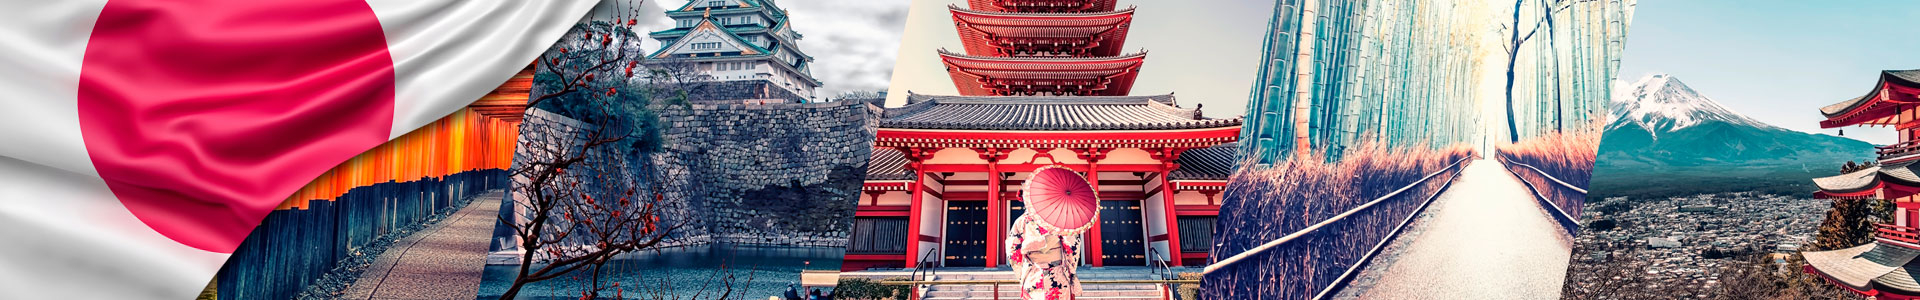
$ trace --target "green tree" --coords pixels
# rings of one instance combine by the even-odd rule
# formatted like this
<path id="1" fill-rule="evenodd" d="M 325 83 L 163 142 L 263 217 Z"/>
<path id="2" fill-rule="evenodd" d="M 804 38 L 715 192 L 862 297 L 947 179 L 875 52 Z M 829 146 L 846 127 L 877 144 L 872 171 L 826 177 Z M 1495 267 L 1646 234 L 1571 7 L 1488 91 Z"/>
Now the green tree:
<path id="1" fill-rule="evenodd" d="M 1848 248 L 1873 242 L 1875 232 L 1874 225 L 1891 219 L 1893 206 L 1890 201 L 1882 199 L 1844 199 L 1842 200 L 1833 200 L 1831 207 L 1820 225 L 1816 236 L 1808 250 L 1828 250 Z"/>

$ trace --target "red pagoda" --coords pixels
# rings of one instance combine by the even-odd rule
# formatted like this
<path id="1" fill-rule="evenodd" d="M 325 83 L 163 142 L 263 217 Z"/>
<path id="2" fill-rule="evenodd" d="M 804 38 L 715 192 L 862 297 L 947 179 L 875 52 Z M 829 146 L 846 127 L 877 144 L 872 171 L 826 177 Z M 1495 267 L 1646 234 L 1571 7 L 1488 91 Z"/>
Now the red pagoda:
<path id="1" fill-rule="evenodd" d="M 973 1 L 976 10 L 949 7 L 967 54 L 958 54 L 940 51 L 943 62 L 961 95 L 984 96 L 1048 95 L 1053 96 L 1127 96 L 1144 59 L 1145 53 L 1124 55 L 1120 53 L 1132 16 L 1132 8 L 1113 12 L 1111 2 L 1074 4 L 1067 3 L 1087 1 L 986 1 Z"/>
<path id="2" fill-rule="evenodd" d="M 1878 161 L 1849 171 L 1842 175 L 1813 179 L 1820 190 L 1814 194 L 1817 198 L 1839 201 L 1888 199 L 1896 205 L 1892 224 L 1876 224 L 1875 242 L 1846 249 L 1802 253 L 1808 263 L 1802 270 L 1821 276 L 1829 282 L 1860 294 L 1878 299 L 1920 299 L 1920 261 L 1915 260 L 1920 252 L 1920 198 L 1920 180 L 1915 163 L 1920 160 L 1920 107 L 1920 70 L 1884 71 L 1871 91 L 1866 95 L 1820 108 L 1826 119 L 1820 123 L 1824 129 L 1858 125 L 1892 127 L 1900 132 L 1899 143 L 1877 147 Z"/>
<path id="3" fill-rule="evenodd" d="M 1100 223 L 1087 233 L 1082 264 L 1097 266 L 1146 266 L 1158 262 L 1172 265 L 1204 263 L 1219 207 L 1217 197 L 1234 167 L 1241 118 L 1217 119 L 1204 117 L 1197 108 L 1181 108 L 1173 95 L 1128 96 L 1145 55 L 1121 52 L 1133 9 L 1115 10 L 1112 0 L 972 0 L 969 9 L 948 7 L 967 53 L 939 53 L 961 96 L 908 95 L 905 106 L 884 109 L 843 270 L 932 267 L 997 267 L 1004 264 L 1004 232 L 1023 211 L 1019 188 L 1033 169 L 1056 165 L 1082 172 L 1093 184 L 1100 198 Z"/>

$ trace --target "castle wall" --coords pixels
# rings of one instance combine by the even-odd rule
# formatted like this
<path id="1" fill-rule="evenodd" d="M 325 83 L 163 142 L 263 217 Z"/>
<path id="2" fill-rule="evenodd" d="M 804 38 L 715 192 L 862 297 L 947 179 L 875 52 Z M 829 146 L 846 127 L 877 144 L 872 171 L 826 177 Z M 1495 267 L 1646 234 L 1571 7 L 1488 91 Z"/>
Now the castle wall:
<path id="1" fill-rule="evenodd" d="M 693 222 L 680 232 L 685 243 L 734 243 L 845 247 L 854 207 L 858 203 L 877 124 L 877 112 L 860 100 L 822 103 L 794 103 L 753 105 L 700 102 L 686 106 L 660 106 L 655 109 L 665 128 L 661 153 L 652 157 L 666 183 L 668 199 L 686 199 L 686 209 L 679 213 Z"/>

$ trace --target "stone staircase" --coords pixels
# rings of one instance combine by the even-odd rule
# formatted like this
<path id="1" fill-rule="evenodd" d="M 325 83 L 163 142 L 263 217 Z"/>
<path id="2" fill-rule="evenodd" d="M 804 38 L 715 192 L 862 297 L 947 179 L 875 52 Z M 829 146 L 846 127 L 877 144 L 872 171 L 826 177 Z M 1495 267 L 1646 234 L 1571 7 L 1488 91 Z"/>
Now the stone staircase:
<path id="1" fill-rule="evenodd" d="M 1153 284 L 1086 284 L 1082 286 L 1083 293 L 1075 299 L 1121 300 L 1138 300 L 1165 299 L 1159 285 Z M 964 299 L 996 299 L 993 285 L 979 284 L 981 285 L 934 285 L 929 287 L 924 299 L 931 300 Z M 1083 281 L 1102 280 L 1148 280 L 1159 279 L 1151 273 L 1150 269 L 1142 267 L 1119 267 L 1097 268 L 1084 267 L 1079 270 L 1079 276 Z M 1018 280 L 1011 271 L 961 271 L 959 272 L 938 272 L 932 280 Z M 998 299 L 1019 299 L 1018 288 L 1015 284 L 1004 284 L 999 286 Z"/>

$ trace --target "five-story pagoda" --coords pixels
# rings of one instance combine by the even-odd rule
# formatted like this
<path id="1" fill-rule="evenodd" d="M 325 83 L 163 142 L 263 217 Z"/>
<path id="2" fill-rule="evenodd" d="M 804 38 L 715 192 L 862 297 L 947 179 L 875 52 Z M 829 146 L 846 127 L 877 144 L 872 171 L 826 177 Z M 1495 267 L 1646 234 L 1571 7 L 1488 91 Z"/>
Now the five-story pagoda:
<path id="1" fill-rule="evenodd" d="M 1819 191 L 1815 193 L 1815 198 L 1850 201 L 1890 200 L 1896 206 L 1891 223 L 1874 225 L 1875 242 L 1849 248 L 1802 252 L 1808 264 L 1802 270 L 1820 276 L 1831 283 L 1857 293 L 1877 299 L 1920 299 L 1920 260 L 1915 259 L 1920 253 L 1920 174 L 1920 139 L 1920 70 L 1883 71 L 1874 87 L 1865 95 L 1823 107 L 1819 110 L 1827 118 L 1819 123 L 1824 129 L 1851 126 L 1877 126 L 1892 127 L 1899 131 L 1899 143 L 1877 147 L 1878 162 L 1846 170 L 1842 175 L 1813 179 Z"/>
<path id="2" fill-rule="evenodd" d="M 970 0 L 968 8 L 948 7 L 966 53 L 937 50 L 960 96 L 907 95 L 905 106 L 884 108 L 844 270 L 911 267 L 997 267 L 1004 263 L 1002 240 L 1012 221 L 1023 213 L 1019 188 L 1032 170 L 1045 166 L 1062 166 L 1081 172 L 1092 182 L 1101 200 L 1099 224 L 1085 236 L 1084 264 L 1096 266 L 1143 266 L 1161 261 L 1172 265 L 1204 261 L 1218 205 L 1216 198 L 1233 167 L 1233 151 L 1242 119 L 1205 118 L 1198 109 L 1180 108 L 1172 95 L 1129 96 L 1145 57 L 1144 53 L 1126 54 L 1122 49 L 1135 10 L 1115 8 L 1113 0 Z"/>

